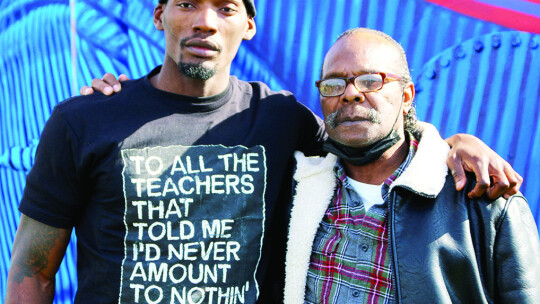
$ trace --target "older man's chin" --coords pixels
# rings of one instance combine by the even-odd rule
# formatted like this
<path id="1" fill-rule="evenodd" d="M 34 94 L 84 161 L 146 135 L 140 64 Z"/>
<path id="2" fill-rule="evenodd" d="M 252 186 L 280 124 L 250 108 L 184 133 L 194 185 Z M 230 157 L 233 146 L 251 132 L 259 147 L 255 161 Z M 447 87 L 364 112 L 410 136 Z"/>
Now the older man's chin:
<path id="1" fill-rule="evenodd" d="M 373 140 L 365 138 L 353 138 L 349 137 L 347 138 L 333 138 L 334 140 L 343 145 L 350 147 L 358 148 L 362 148 L 370 145 L 376 142 L 376 140 Z"/>

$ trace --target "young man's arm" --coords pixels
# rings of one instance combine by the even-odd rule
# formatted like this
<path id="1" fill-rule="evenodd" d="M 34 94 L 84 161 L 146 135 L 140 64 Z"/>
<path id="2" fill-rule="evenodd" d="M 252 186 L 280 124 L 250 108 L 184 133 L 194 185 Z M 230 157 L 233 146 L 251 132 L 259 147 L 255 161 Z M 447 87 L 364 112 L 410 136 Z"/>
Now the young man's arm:
<path id="1" fill-rule="evenodd" d="M 13 246 L 10 269 L 9 268 L 6 300 L 6 304 L 19 303 L 31 304 L 32 303 L 52 303 L 55 291 L 55 275 L 61 263 L 71 236 L 71 230 L 52 227 L 34 220 L 28 217 L 23 214 L 19 224 Z"/>
<path id="2" fill-rule="evenodd" d="M 506 198 L 517 193 L 524 179 L 501 157 L 476 137 L 468 134 L 456 134 L 444 140 L 451 146 L 451 150 L 447 159 L 447 164 L 453 175 L 457 190 L 461 191 L 465 185 L 467 179 L 464 171 L 469 171 L 474 173 L 476 177 L 476 185 L 474 189 L 468 193 L 470 198 L 480 198 L 484 193 L 491 199 L 495 199 L 502 195 Z M 120 81 L 124 81 L 129 79 L 124 73 L 117 78 L 112 73 L 106 73 L 101 80 L 96 78 L 92 80 L 91 87 L 87 86 L 83 86 L 80 90 L 81 95 L 86 95 L 93 94 L 94 90 L 101 92 L 105 95 L 111 95 L 120 91 L 121 87 Z"/>

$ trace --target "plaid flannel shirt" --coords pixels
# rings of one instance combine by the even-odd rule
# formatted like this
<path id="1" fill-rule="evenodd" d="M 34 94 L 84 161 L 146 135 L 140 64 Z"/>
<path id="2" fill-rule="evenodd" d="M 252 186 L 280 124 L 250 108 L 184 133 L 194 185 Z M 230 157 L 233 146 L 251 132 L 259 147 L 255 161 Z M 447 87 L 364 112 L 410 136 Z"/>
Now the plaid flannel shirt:
<path id="1" fill-rule="evenodd" d="M 336 304 L 345 303 L 395 303 L 395 298 L 392 283 L 392 274 L 391 259 L 388 247 L 387 211 L 390 185 L 407 167 L 414 156 L 417 149 L 418 141 L 409 133 L 409 152 L 406 158 L 397 170 L 387 179 L 383 185 L 381 194 L 385 202 L 383 205 L 375 205 L 366 211 L 359 196 L 349 182 L 344 169 L 339 160 L 334 170 L 338 181 L 334 196 L 317 231 L 312 249 L 306 287 L 305 303 L 332 303 Z"/>

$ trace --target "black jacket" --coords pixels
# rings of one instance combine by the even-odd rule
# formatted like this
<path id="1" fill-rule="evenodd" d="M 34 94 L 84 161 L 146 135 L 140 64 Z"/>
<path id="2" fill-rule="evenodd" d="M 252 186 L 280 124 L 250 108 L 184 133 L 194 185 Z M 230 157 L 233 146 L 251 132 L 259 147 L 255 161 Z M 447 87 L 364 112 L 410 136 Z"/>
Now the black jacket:
<path id="1" fill-rule="evenodd" d="M 494 201 L 484 199 L 472 200 L 467 197 L 467 193 L 473 188 L 472 182 L 464 191 L 456 192 L 452 177 L 448 174 L 444 187 L 436 198 L 425 197 L 408 189 L 396 188 L 392 195 L 389 220 L 396 297 L 400 303 L 540 303 L 540 250 L 538 232 L 532 215 L 524 197 L 520 195 L 513 196 L 507 200 L 501 198 Z M 474 181 L 474 176 L 469 176 L 468 181 Z"/>
<path id="2" fill-rule="evenodd" d="M 446 158 L 449 148 L 433 127 L 426 126 L 416 154 L 407 169 L 392 183 L 389 207 L 389 238 L 392 261 L 394 289 L 398 303 L 540 303 L 540 244 L 537 227 L 526 201 L 521 195 L 516 195 L 507 200 L 502 198 L 493 201 L 486 198 L 470 200 L 467 195 L 474 185 L 474 177 L 469 175 L 467 188 L 459 193 L 455 189 L 455 184 L 446 166 Z M 303 303 L 308 266 L 315 233 L 334 194 L 336 180 L 333 170 L 337 158 L 330 154 L 325 158 L 308 158 L 297 152 L 296 194 L 292 210 L 286 261 L 285 303 Z"/>

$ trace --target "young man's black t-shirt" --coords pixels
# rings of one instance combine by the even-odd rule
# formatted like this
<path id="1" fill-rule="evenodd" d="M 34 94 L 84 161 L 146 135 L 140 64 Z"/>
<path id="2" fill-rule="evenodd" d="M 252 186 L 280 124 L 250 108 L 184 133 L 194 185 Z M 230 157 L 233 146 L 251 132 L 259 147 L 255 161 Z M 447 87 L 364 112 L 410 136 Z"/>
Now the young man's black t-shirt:
<path id="1" fill-rule="evenodd" d="M 194 98 L 156 90 L 148 79 L 158 72 L 158 68 L 147 76 L 137 80 L 125 82 L 120 93 L 108 98 L 100 94 L 72 98 L 57 105 L 43 131 L 34 166 L 29 174 L 20 209 L 27 216 L 56 228 L 76 228 L 78 253 L 78 291 L 76 297 L 77 303 L 253 303 L 258 295 L 260 302 L 280 301 L 290 188 L 293 165 L 293 151 L 299 150 L 309 154 L 317 153 L 324 135 L 322 123 L 309 109 L 297 102 L 289 92 L 272 92 L 261 82 L 248 83 L 231 77 L 229 87 L 221 94 L 206 98 Z"/>

